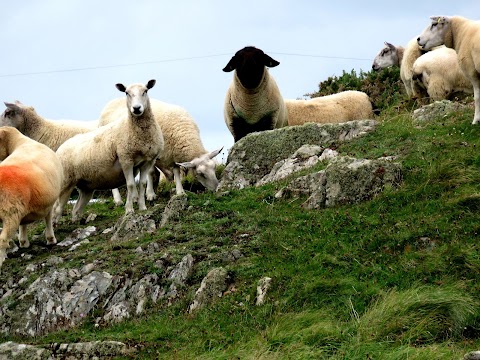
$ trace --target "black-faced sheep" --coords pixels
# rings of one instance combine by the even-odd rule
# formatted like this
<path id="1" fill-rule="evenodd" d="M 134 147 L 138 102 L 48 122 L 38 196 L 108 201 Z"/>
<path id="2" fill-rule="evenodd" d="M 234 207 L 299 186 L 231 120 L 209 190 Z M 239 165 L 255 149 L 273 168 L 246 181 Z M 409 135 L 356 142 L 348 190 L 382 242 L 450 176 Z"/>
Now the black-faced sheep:
<path id="1" fill-rule="evenodd" d="M 19 242 L 21 247 L 29 247 L 26 225 L 40 219 L 44 219 L 46 223 L 45 235 L 47 244 L 56 244 L 52 223 L 52 208 L 59 195 L 63 176 L 62 165 L 55 152 L 46 146 L 27 137 L 13 127 L 0 127 L 0 219 L 4 225 L 0 235 L 0 268 L 6 257 L 6 250 L 9 246 L 9 242 L 19 228 Z"/>
<path id="2" fill-rule="evenodd" d="M 460 69 L 471 83 L 473 88 L 475 107 L 475 114 L 472 124 L 477 124 L 480 120 L 480 54 L 478 50 L 478 45 L 480 42 L 480 23 L 460 16 L 433 16 L 431 19 L 431 25 L 424 30 L 417 40 L 420 47 L 425 50 L 429 50 L 435 47 L 443 44 L 449 48 L 453 48 L 456 52 Z"/>
<path id="3" fill-rule="evenodd" d="M 366 93 L 358 91 L 345 91 L 336 94 L 318 97 L 307 100 L 296 100 L 286 99 L 285 102 L 288 113 L 288 126 L 304 124 L 308 122 L 325 123 L 338 123 L 347 121 L 367 119 L 373 118 L 373 113 L 371 101 Z"/>
<path id="4" fill-rule="evenodd" d="M 279 63 L 259 49 L 254 47 L 246 47 L 236 52 L 222 71 L 230 72 L 235 70 L 233 78 L 225 98 L 224 109 L 224 116 L 227 127 L 233 136 L 235 142 L 252 132 L 275 129 L 287 125 L 287 112 L 284 101 L 276 83 L 267 68 L 279 65 Z"/>
<path id="5" fill-rule="evenodd" d="M 71 220 L 76 221 L 91 198 L 95 190 L 116 188 L 127 183 L 127 200 L 125 206 L 127 214 L 134 212 L 133 203 L 138 200 L 139 210 L 145 210 L 145 189 L 147 175 L 151 170 L 164 145 L 162 132 L 153 115 L 147 91 L 154 86 L 156 80 L 150 80 L 146 85 L 140 84 L 133 84 L 127 87 L 122 84 L 116 84 L 118 90 L 126 93 L 126 105 L 120 118 L 116 121 L 87 133 L 74 136 L 59 147 L 57 154 L 62 162 L 64 170 L 64 179 L 60 196 L 55 208 L 55 222 L 58 221 L 74 187 L 79 190 L 80 196 L 74 207 Z M 137 191 L 134 174 L 138 168 L 140 172 L 139 190 Z"/>
<path id="6" fill-rule="evenodd" d="M 192 169 L 197 180 L 206 188 L 214 192 L 218 185 L 218 180 L 215 173 L 216 164 L 214 157 L 218 155 L 222 149 L 209 152 L 205 149 L 202 143 L 199 130 L 197 125 L 189 113 L 183 108 L 179 106 L 167 103 L 154 99 L 150 99 L 151 106 L 153 114 L 156 120 L 161 127 L 164 139 L 164 149 L 157 160 L 155 166 L 159 168 L 164 174 L 169 174 L 173 171 L 177 194 L 183 194 L 184 190 L 181 181 L 180 166 Z M 100 126 L 110 123 L 118 118 L 118 113 L 123 111 L 125 105 L 125 101 L 122 97 L 121 99 L 114 99 L 105 106 L 101 113 L 99 121 Z M 118 191 L 114 191 L 114 196 L 116 203 L 121 203 L 121 198 Z M 149 178 L 147 191 L 153 191 L 153 187 L 151 187 L 151 178 Z"/>
<path id="7" fill-rule="evenodd" d="M 60 145 L 70 138 L 78 134 L 90 131 L 96 128 L 96 124 L 90 125 L 84 122 L 65 120 L 52 120 L 46 119 L 39 115 L 37 113 L 33 107 L 25 105 L 18 101 L 14 103 L 9 103 L 5 102 L 6 109 L 0 117 L 0 126 L 10 126 L 14 127 L 28 137 L 41 143 L 56 151 Z"/>

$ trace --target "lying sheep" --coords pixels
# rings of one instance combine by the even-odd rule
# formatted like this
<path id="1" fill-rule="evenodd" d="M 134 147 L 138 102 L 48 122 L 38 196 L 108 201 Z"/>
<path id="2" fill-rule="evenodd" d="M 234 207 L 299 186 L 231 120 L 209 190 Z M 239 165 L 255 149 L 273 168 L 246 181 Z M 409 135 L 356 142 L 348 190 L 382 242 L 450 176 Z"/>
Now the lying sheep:
<path id="1" fill-rule="evenodd" d="M 412 98 L 418 97 L 422 97 L 425 95 L 425 91 L 416 84 L 412 79 L 413 73 L 413 64 L 424 52 L 419 47 L 415 38 L 410 40 L 406 47 L 404 48 L 400 46 L 395 46 L 385 41 L 385 47 L 378 53 L 374 59 L 372 67 L 373 71 L 377 71 L 390 66 L 400 66 L 400 75 L 401 79 L 404 84 L 407 95 Z"/>
<path id="2" fill-rule="evenodd" d="M 21 247 L 30 247 L 27 235 L 27 224 L 43 218 L 46 224 L 45 233 L 46 240 L 48 245 L 56 244 L 56 240 L 52 225 L 52 208 L 59 195 L 63 176 L 62 164 L 54 152 L 50 148 L 27 137 L 13 127 L 5 126 L 0 128 L 0 219 L 4 225 L 0 235 L 0 268 L 6 257 L 6 250 L 9 246 L 9 242 L 19 228 L 19 242 Z"/>
<path id="3" fill-rule="evenodd" d="M 336 94 L 314 98 L 307 100 L 296 100 L 286 99 L 285 102 L 288 113 L 288 126 L 301 125 L 308 122 L 325 123 L 337 123 L 354 120 L 369 119 L 373 118 L 373 113 L 371 101 L 366 93 L 358 91 L 345 91 Z"/>
<path id="4" fill-rule="evenodd" d="M 213 158 L 219 154 L 222 148 L 211 152 L 206 151 L 201 141 L 198 127 L 188 112 L 180 106 L 170 104 L 154 99 L 150 99 L 151 107 L 156 120 L 162 129 L 164 140 L 164 150 L 157 160 L 155 166 L 159 168 L 167 177 L 173 170 L 173 177 L 175 181 L 177 194 L 183 194 L 184 190 L 181 181 L 180 166 L 192 169 L 197 180 L 206 188 L 214 192 L 219 184 L 215 173 L 216 163 Z M 125 106 L 125 100 L 122 98 L 113 100 L 107 104 L 100 115 L 99 126 L 110 123 L 118 118 L 119 114 Z M 115 201 L 118 204 L 122 202 L 119 192 L 117 190 L 113 192 Z M 151 177 L 148 178 L 147 185 L 147 191 L 153 191 Z"/>
<path id="5" fill-rule="evenodd" d="M 460 92 L 471 94 L 474 91 L 470 82 L 459 68 L 457 56 L 455 50 L 442 46 L 419 57 L 415 62 L 413 66 L 413 74 L 412 79 L 418 82 L 419 86 L 423 87 L 427 92 L 430 98 L 437 101 L 450 98 L 454 94 Z"/>
<path id="6" fill-rule="evenodd" d="M 150 80 L 146 85 L 140 84 L 134 84 L 126 87 L 122 84 L 116 84 L 118 90 L 126 93 L 126 106 L 120 118 L 116 121 L 87 133 L 74 136 L 59 147 L 57 154 L 62 162 L 65 177 L 60 196 L 55 208 L 55 221 L 58 221 L 74 187 L 78 188 L 80 196 L 74 207 L 72 214 L 73 221 L 77 220 L 93 194 L 94 190 L 116 188 L 127 183 L 127 199 L 125 207 L 127 215 L 133 212 L 133 203 L 138 200 L 139 210 L 145 210 L 145 188 L 147 175 L 152 168 L 164 145 L 163 136 L 160 128 L 153 115 L 147 91 L 155 85 L 155 80 Z M 137 191 L 134 174 L 137 168 L 140 172 L 139 190 Z"/>
<path id="7" fill-rule="evenodd" d="M 96 124 L 89 125 L 84 122 L 66 121 L 59 120 L 57 121 L 46 119 L 37 114 L 33 107 L 25 105 L 18 101 L 14 103 L 9 103 L 5 102 L 6 109 L 0 117 L 0 126 L 10 126 L 14 127 L 28 137 L 45 145 L 56 151 L 61 144 L 75 135 L 88 132 L 96 128 Z"/>
<path id="8" fill-rule="evenodd" d="M 254 47 L 245 47 L 237 52 L 231 59 L 222 71 L 227 72 L 235 71 L 231 84 L 227 91 L 224 106 L 224 116 L 227 127 L 233 136 L 235 142 L 252 132 L 275 129 L 287 125 L 287 113 L 284 101 L 276 83 L 266 67 L 274 67 L 280 64 L 261 50 Z"/>
<path id="9" fill-rule="evenodd" d="M 472 124 L 477 124 L 480 120 L 480 55 L 477 44 L 480 42 L 480 23 L 460 16 L 434 16 L 430 18 L 432 19 L 431 26 L 427 27 L 417 40 L 420 47 L 424 50 L 429 50 L 435 47 L 443 44 L 448 47 L 453 49 L 457 52 L 458 63 L 461 70 L 472 85 L 474 94 L 475 110 L 474 118 Z"/>

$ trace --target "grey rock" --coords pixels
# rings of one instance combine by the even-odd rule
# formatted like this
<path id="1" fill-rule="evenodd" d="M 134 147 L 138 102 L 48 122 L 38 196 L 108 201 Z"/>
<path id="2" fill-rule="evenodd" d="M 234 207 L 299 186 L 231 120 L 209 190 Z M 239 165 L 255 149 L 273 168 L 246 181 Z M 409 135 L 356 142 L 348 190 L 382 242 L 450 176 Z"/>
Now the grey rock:
<path id="1" fill-rule="evenodd" d="M 170 301 L 178 296 L 179 292 L 179 288 L 185 286 L 185 282 L 191 274 L 193 268 L 194 260 L 191 254 L 187 254 L 189 255 L 184 256 L 182 260 L 171 272 L 167 278 L 172 282 L 166 294 Z"/>
<path id="2" fill-rule="evenodd" d="M 318 163 L 325 160 L 329 160 L 339 155 L 336 151 L 329 149 L 324 149 L 315 145 L 304 145 L 299 149 L 290 157 L 275 164 L 270 173 L 265 176 L 256 183 L 255 186 L 261 186 L 273 182 L 281 180 L 299 171 L 312 167 Z"/>
<path id="3" fill-rule="evenodd" d="M 160 223 L 160 227 L 166 226 L 170 221 L 178 219 L 183 211 L 187 208 L 187 197 L 185 193 L 180 195 L 176 195 L 172 196 L 164 210 Z"/>
<path id="4" fill-rule="evenodd" d="M 112 242 L 124 241 L 132 239 L 138 239 L 143 235 L 147 233 L 153 233 L 156 229 L 156 225 L 154 219 L 153 220 L 154 213 L 153 211 L 149 211 L 145 213 L 134 213 L 122 216 L 117 222 L 114 228 L 114 233 L 111 239 Z"/>
<path id="5" fill-rule="evenodd" d="M 52 359 L 52 354 L 49 350 L 39 347 L 31 345 L 17 343 L 9 341 L 5 343 L 0 344 L 0 360 L 17 359 L 42 360 L 47 360 Z"/>
<path id="6" fill-rule="evenodd" d="M 270 288 L 272 279 L 269 277 L 264 277 L 258 281 L 257 288 L 257 293 L 256 304 L 257 306 L 262 305 L 264 304 L 266 295 L 269 288 Z"/>
<path id="7" fill-rule="evenodd" d="M 464 355 L 464 360 L 480 360 L 480 351 L 473 351 Z"/>
<path id="8" fill-rule="evenodd" d="M 441 118 L 446 116 L 451 113 L 463 110 L 467 108 L 467 106 L 457 102 L 453 102 L 448 100 L 442 100 L 440 101 L 436 101 L 428 105 L 423 106 L 418 109 L 414 110 L 413 115 L 413 119 L 419 122 L 429 121 Z"/>
<path id="9" fill-rule="evenodd" d="M 211 270 L 203 279 L 199 288 L 196 292 L 194 300 L 189 307 L 189 312 L 191 313 L 208 305 L 213 303 L 217 299 L 221 297 L 228 286 L 228 273 L 226 269 L 222 267 L 220 267 Z"/>
<path id="10" fill-rule="evenodd" d="M 373 160 L 361 159 L 357 159 L 349 157 L 339 157 L 333 159 L 324 170 L 298 178 L 292 181 L 287 187 L 276 194 L 277 198 L 301 194 L 310 196 L 303 205 L 306 208 L 315 208 L 330 207 L 339 205 L 356 203 L 373 198 L 377 194 L 381 192 L 385 186 L 398 186 L 401 182 L 401 168 L 400 164 L 393 162 L 389 159 L 382 158 Z"/>
<path id="11" fill-rule="evenodd" d="M 288 158 L 305 144 L 315 145 L 324 148 L 330 145 L 334 142 L 339 143 L 365 134 L 374 130 L 376 123 L 373 119 L 335 124 L 317 124 L 311 123 L 300 126 L 292 126 L 274 130 L 252 133 L 235 143 L 230 152 L 227 160 L 227 164 L 216 192 L 222 192 L 233 189 L 239 189 L 255 185 L 258 181 L 271 172 L 274 164 Z"/>
<path id="12" fill-rule="evenodd" d="M 85 228 L 80 228 L 73 231 L 71 235 L 67 236 L 64 240 L 58 243 L 57 246 L 62 246 L 67 247 L 79 242 L 83 240 L 96 233 L 96 227 L 94 226 L 89 226 Z"/>

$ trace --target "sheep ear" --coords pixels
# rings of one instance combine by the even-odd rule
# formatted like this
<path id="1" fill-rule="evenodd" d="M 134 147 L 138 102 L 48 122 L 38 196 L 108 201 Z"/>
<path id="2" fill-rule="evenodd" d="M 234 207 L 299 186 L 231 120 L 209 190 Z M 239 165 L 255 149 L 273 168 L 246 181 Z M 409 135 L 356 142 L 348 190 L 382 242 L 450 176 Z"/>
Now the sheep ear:
<path id="1" fill-rule="evenodd" d="M 395 49 L 395 46 L 393 44 L 386 42 L 385 41 L 385 45 L 391 49 L 393 49 L 391 50 Z"/>
<path id="2" fill-rule="evenodd" d="M 267 54 L 263 54 L 263 61 L 265 66 L 270 67 L 275 67 L 279 65 L 280 63 L 272 58 L 268 55 Z"/>
<path id="3" fill-rule="evenodd" d="M 233 56 L 228 63 L 223 69 L 224 72 L 230 72 L 236 69 L 237 64 L 236 57 L 237 56 Z"/>
<path id="4" fill-rule="evenodd" d="M 147 89 L 150 89 L 154 87 L 156 83 L 156 80 L 154 79 L 151 80 L 150 79 L 146 85 Z"/>
<path id="5" fill-rule="evenodd" d="M 126 87 L 122 84 L 120 83 L 118 83 L 115 85 L 118 90 L 122 92 L 125 92 L 126 91 Z"/>
<path id="6" fill-rule="evenodd" d="M 432 20 L 432 24 L 442 24 L 447 22 L 448 21 L 448 17 L 442 16 L 431 16 L 430 19 Z"/>
<path id="7" fill-rule="evenodd" d="M 175 163 L 179 166 L 186 168 L 193 168 L 196 166 L 191 162 L 184 162 L 182 163 Z"/>
<path id="8" fill-rule="evenodd" d="M 14 110 L 14 111 L 17 110 L 17 111 L 20 110 L 20 107 L 18 103 L 16 102 L 17 103 L 12 103 L 4 102 L 4 103 L 7 108 L 7 109 Z"/>
<path id="9" fill-rule="evenodd" d="M 215 157 L 223 150 L 223 145 L 222 147 L 209 153 L 208 156 L 211 159 Z"/>

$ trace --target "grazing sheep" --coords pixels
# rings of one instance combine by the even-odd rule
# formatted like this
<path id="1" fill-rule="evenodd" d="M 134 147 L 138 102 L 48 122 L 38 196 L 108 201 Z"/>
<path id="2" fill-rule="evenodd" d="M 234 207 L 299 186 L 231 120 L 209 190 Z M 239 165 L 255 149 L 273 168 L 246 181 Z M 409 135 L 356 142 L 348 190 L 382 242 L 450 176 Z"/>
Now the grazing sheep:
<path id="1" fill-rule="evenodd" d="M 336 94 L 314 98 L 307 100 L 296 100 L 286 99 L 285 102 L 288 113 L 288 126 L 301 125 L 308 122 L 325 123 L 337 123 L 354 120 L 369 119 L 373 118 L 372 104 L 367 94 L 359 91 L 345 91 Z"/>
<path id="2" fill-rule="evenodd" d="M 180 166 L 192 169 L 197 180 L 206 188 L 214 192 L 218 185 L 218 180 L 215 173 L 216 163 L 213 158 L 219 154 L 222 148 L 211 152 L 206 151 L 201 141 L 198 127 L 188 112 L 180 106 L 170 104 L 154 99 L 150 99 L 151 107 L 156 120 L 160 126 L 162 130 L 164 138 L 164 150 L 157 160 L 155 166 L 168 176 L 173 169 L 173 176 L 175 181 L 177 194 L 183 194 L 184 190 L 181 181 Z M 125 100 L 121 98 L 110 101 L 102 111 L 99 121 L 99 126 L 115 121 L 125 106 Z M 117 190 L 113 192 L 115 201 L 117 204 L 122 202 L 119 192 Z M 147 191 L 154 192 L 150 175 L 147 182 Z"/>
<path id="3" fill-rule="evenodd" d="M 58 221 L 74 187 L 78 188 L 80 195 L 74 207 L 71 220 L 76 221 L 82 213 L 85 206 L 92 197 L 94 190 L 103 190 L 116 188 L 127 183 L 127 199 L 125 207 L 127 215 L 133 212 L 133 203 L 138 200 L 139 210 L 145 210 L 145 188 L 147 175 L 152 168 L 163 147 L 163 137 L 160 127 L 153 116 L 147 91 L 155 85 L 155 80 L 150 80 L 146 85 L 140 84 L 134 84 L 126 87 L 122 84 L 116 84 L 118 90 L 126 93 L 126 107 L 118 120 L 87 133 L 74 136 L 59 147 L 57 154 L 62 162 L 65 177 L 60 196 L 55 208 L 55 222 Z M 137 191 L 134 174 L 138 169 L 140 173 L 139 190 Z"/>
<path id="4" fill-rule="evenodd" d="M 0 268 L 6 257 L 6 250 L 9 246 L 9 242 L 19 228 L 19 242 L 21 247 L 29 247 L 29 242 L 27 236 L 27 224 L 43 218 L 46 223 L 45 234 L 47 245 L 55 244 L 56 240 L 52 225 L 52 208 L 59 195 L 63 176 L 62 164 L 54 152 L 48 147 L 29 138 L 13 127 L 5 126 L 0 128 L 0 219 L 4 225 L 0 235 Z"/>
<path id="5" fill-rule="evenodd" d="M 28 137 L 41 143 L 56 151 L 63 142 L 77 134 L 88 132 L 96 128 L 96 125 L 89 125 L 84 122 L 78 122 L 67 120 L 61 120 L 55 121 L 46 119 L 37 114 L 33 107 L 25 105 L 18 101 L 14 103 L 9 103 L 5 102 L 6 109 L 0 117 L 0 126 L 10 126 L 14 127 Z"/>
<path id="6" fill-rule="evenodd" d="M 418 58 L 413 65 L 413 74 L 412 79 L 418 82 L 419 86 L 425 88 L 430 98 L 437 101 L 450 98 L 454 94 L 460 92 L 472 94 L 474 92 L 470 82 L 459 68 L 457 56 L 455 50 L 443 46 L 426 53 Z"/>
<path id="7" fill-rule="evenodd" d="M 284 101 L 276 83 L 266 67 L 274 67 L 280 64 L 261 50 L 254 47 L 246 47 L 236 52 L 222 71 L 229 72 L 235 70 L 232 82 L 227 91 L 224 106 L 224 116 L 227 127 L 233 136 L 235 142 L 252 132 L 275 129 L 287 125 L 287 113 Z"/>
<path id="8" fill-rule="evenodd" d="M 453 49 L 457 52 L 458 63 L 461 70 L 472 85 L 474 94 L 475 112 L 474 118 L 472 124 L 477 124 L 480 120 L 480 54 L 478 50 L 478 45 L 480 42 L 480 23 L 460 16 L 431 16 L 432 22 L 417 39 L 419 46 L 424 50 L 429 50 L 435 47 L 443 44 L 448 47 Z"/>
<path id="9" fill-rule="evenodd" d="M 412 98 L 419 97 L 424 97 L 421 95 L 425 95 L 425 91 L 421 88 L 412 80 L 413 72 L 413 64 L 424 52 L 419 47 L 415 38 L 410 40 L 406 47 L 404 48 L 400 46 L 395 46 L 385 41 L 385 46 L 376 56 L 373 62 L 372 70 L 377 71 L 390 66 L 400 66 L 400 76 L 408 96 Z"/>

